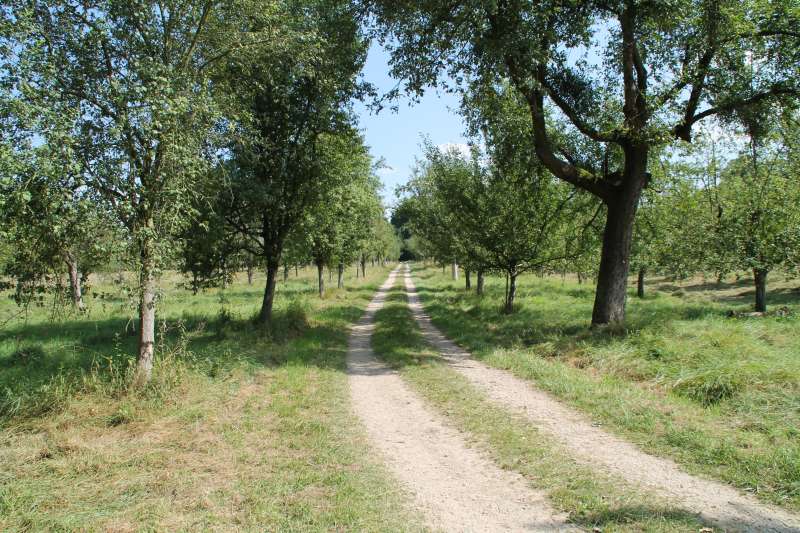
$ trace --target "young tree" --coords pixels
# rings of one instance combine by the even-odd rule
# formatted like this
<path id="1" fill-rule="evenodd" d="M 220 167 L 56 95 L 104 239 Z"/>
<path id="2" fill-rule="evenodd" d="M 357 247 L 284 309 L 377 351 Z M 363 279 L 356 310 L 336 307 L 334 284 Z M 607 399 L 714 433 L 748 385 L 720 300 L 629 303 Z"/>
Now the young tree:
<path id="1" fill-rule="evenodd" d="M 690 141 L 693 127 L 705 118 L 738 112 L 769 100 L 796 99 L 800 91 L 800 39 L 798 15 L 791 2 L 681 0 L 669 3 L 632 0 L 578 2 L 513 0 L 472 0 L 463 2 L 370 0 L 379 28 L 378 35 L 392 53 L 392 75 L 406 79 L 406 90 L 417 95 L 427 86 L 441 84 L 443 72 L 456 82 L 497 84 L 505 77 L 526 101 L 534 134 L 530 148 L 554 176 L 601 199 L 606 207 L 606 219 L 592 323 L 623 322 L 633 226 L 640 197 L 650 178 L 648 166 L 653 149 L 679 139 Z M 591 145 L 605 149 L 609 155 L 599 166 L 594 159 L 582 161 L 560 145 L 553 121 L 563 119 Z"/>
<path id="2" fill-rule="evenodd" d="M 21 103 L 40 109 L 76 109 L 80 112 L 60 118 L 78 141 L 75 154 L 82 163 L 84 185 L 105 202 L 126 230 L 132 264 L 138 273 L 139 311 L 139 347 L 135 383 L 146 383 L 150 378 L 154 356 L 158 269 L 169 249 L 167 243 L 185 221 L 194 181 L 204 165 L 203 148 L 214 112 L 206 85 L 204 65 L 207 59 L 201 55 L 209 19 L 216 6 L 211 0 L 118 2 L 106 0 L 13 1 L 2 9 L 3 23 L 11 30 L 3 39 L 3 49 L 9 52 L 2 69 L 6 80 Z"/>
<path id="3" fill-rule="evenodd" d="M 344 267 L 359 258 L 369 235 L 368 223 L 381 209 L 378 193 L 379 181 L 372 171 L 370 157 L 361 137 L 354 132 L 346 138 L 337 139 L 337 143 L 330 143 L 331 156 L 330 163 L 325 168 L 326 181 L 337 185 L 328 190 L 308 212 L 303 223 L 303 232 L 310 243 L 309 252 L 318 269 L 320 297 L 324 294 L 323 267 L 337 268 L 337 288 L 344 287 Z"/>
<path id="4" fill-rule="evenodd" d="M 52 137 L 47 144 L 27 148 L 27 153 L 18 153 L 19 160 L 26 163 L 8 178 L 8 182 L 1 193 L 5 199 L 4 208 L 0 213 L 0 225 L 5 227 L 6 237 L 14 246 L 4 270 L 5 274 L 12 276 L 17 282 L 16 298 L 19 303 L 28 302 L 39 289 L 47 290 L 55 279 L 57 289 L 61 288 L 62 275 L 66 273 L 69 285 L 69 297 L 74 308 L 80 311 L 84 311 L 83 284 L 91 271 L 109 259 L 116 235 L 114 223 L 81 186 L 80 165 L 71 158 L 72 152 L 66 142 L 54 147 Z"/>
<path id="5" fill-rule="evenodd" d="M 283 3 L 277 11 L 244 9 L 230 16 L 253 34 L 265 34 L 281 46 L 255 47 L 228 59 L 216 82 L 218 92 L 228 97 L 227 119 L 230 123 L 232 168 L 227 177 L 225 225 L 242 243 L 242 247 L 266 264 L 267 278 L 259 318 L 261 323 L 268 323 L 271 318 L 277 276 L 287 236 L 324 194 L 334 185 L 325 171 L 336 151 L 324 148 L 338 137 L 351 135 L 353 117 L 349 110 L 350 102 L 363 88 L 357 77 L 366 58 L 367 40 L 361 35 L 357 8 L 349 2 L 340 0 L 294 0 Z M 271 35 L 274 27 L 279 28 L 280 36 Z"/>
<path id="6" fill-rule="evenodd" d="M 782 142 L 785 137 L 780 131 L 764 136 L 750 135 L 747 149 L 729 164 L 723 172 L 719 187 L 723 239 L 728 243 L 728 248 L 733 252 L 732 263 L 736 267 L 752 271 L 755 288 L 755 311 L 764 313 L 767 309 L 767 278 L 770 272 L 782 267 L 793 268 L 797 250 L 800 246 L 800 190 L 796 185 L 797 165 L 792 162 L 791 147 Z"/>

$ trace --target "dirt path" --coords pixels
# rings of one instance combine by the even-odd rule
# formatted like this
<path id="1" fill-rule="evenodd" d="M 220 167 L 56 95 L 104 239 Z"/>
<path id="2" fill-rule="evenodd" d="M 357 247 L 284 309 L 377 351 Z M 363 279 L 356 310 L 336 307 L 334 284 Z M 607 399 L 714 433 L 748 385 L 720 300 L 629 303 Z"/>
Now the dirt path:
<path id="1" fill-rule="evenodd" d="M 564 523 L 565 517 L 555 512 L 540 493 L 534 492 L 520 475 L 502 470 L 473 449 L 468 448 L 458 432 L 442 423 L 404 383 L 399 375 L 380 362 L 371 351 L 370 342 L 375 313 L 381 308 L 397 274 L 396 268 L 370 303 L 364 316 L 353 328 L 349 341 L 347 362 L 353 408 L 364 424 L 372 445 L 383 457 L 390 470 L 414 496 L 416 504 L 424 514 L 430 527 L 447 531 L 551 531 L 572 529 Z"/>
<path id="2" fill-rule="evenodd" d="M 584 417 L 532 386 L 530 382 L 518 378 L 507 372 L 487 366 L 471 358 L 470 354 L 451 342 L 432 325 L 429 317 L 425 315 L 407 266 L 404 275 L 410 308 L 425 337 L 451 365 L 497 403 L 522 413 L 537 427 L 553 436 L 579 460 L 592 465 L 600 465 L 612 473 L 654 491 L 686 509 L 699 514 L 703 519 L 727 530 L 770 532 L 800 532 L 800 518 L 785 511 L 765 505 L 725 484 L 696 477 L 685 473 L 673 461 L 648 455 L 633 445 L 594 426 Z"/>

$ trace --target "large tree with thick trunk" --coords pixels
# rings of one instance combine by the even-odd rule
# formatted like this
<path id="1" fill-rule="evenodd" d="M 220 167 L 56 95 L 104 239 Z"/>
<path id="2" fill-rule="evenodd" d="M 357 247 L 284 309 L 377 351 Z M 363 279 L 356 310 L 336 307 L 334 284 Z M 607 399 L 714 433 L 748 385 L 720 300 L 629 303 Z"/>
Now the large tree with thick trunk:
<path id="1" fill-rule="evenodd" d="M 446 73 L 455 85 L 479 79 L 495 82 L 506 77 L 526 100 L 534 133 L 530 148 L 553 175 L 600 198 L 606 206 L 606 216 L 592 324 L 623 322 L 633 226 L 640 197 L 649 180 L 648 166 L 654 148 L 678 140 L 690 141 L 694 125 L 712 116 L 735 114 L 765 101 L 797 97 L 800 68 L 800 16 L 791 1 L 677 0 L 665 3 L 628 0 L 577 2 L 569 0 L 536 1 L 532 0 L 371 0 L 379 34 L 391 53 L 392 74 L 405 79 L 407 91 L 418 94 L 427 86 L 450 82 L 441 76 Z M 569 151 L 553 133 L 553 117 L 566 120 L 584 139 L 588 150 L 600 149 L 607 155 L 599 161 Z"/>

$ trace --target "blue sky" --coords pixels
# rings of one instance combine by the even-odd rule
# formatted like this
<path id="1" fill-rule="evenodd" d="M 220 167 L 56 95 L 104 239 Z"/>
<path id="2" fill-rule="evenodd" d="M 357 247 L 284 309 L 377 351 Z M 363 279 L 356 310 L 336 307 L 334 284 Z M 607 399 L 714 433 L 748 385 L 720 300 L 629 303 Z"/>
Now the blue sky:
<path id="1" fill-rule="evenodd" d="M 403 96 L 397 103 L 398 109 L 396 113 L 387 107 L 377 114 L 373 114 L 361 103 L 356 104 L 360 125 L 374 158 L 384 158 L 389 167 L 379 172 L 384 185 L 383 195 L 388 205 L 395 201 L 395 187 L 407 181 L 416 157 L 421 156 L 422 151 L 420 147 L 423 135 L 428 136 L 435 145 L 466 143 L 462 121 L 455 111 L 458 107 L 458 98 L 454 95 L 431 90 L 426 93 L 418 104 Z M 389 76 L 388 53 L 374 42 L 370 49 L 364 72 L 365 79 L 375 85 L 380 93 L 385 93 L 397 86 L 397 81 Z"/>

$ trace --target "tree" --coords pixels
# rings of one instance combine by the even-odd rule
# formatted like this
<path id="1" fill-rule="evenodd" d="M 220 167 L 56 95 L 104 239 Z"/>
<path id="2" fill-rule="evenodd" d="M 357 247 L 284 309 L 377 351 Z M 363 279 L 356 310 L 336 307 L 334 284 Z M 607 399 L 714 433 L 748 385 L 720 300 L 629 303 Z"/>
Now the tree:
<path id="1" fill-rule="evenodd" d="M 792 133 L 784 130 L 757 136 L 751 133 L 747 148 L 724 169 L 719 186 L 722 235 L 733 255 L 731 262 L 735 267 L 752 270 L 755 288 L 755 311 L 764 313 L 767 309 L 767 278 L 770 272 L 782 267 L 793 268 L 796 251 L 800 246 L 800 191 L 796 185 L 797 160 L 790 143 L 784 142 Z"/>
<path id="2" fill-rule="evenodd" d="M 84 311 L 83 284 L 89 273 L 109 259 L 117 229 L 110 218 L 81 186 L 80 167 L 71 157 L 73 153 L 68 144 L 54 145 L 52 137 L 48 143 L 35 147 L 25 147 L 25 152 L 17 152 L 19 162 L 25 162 L 17 172 L 8 176 L 6 186 L 2 188 L 2 195 L 5 199 L 4 208 L 0 214 L 0 225 L 5 226 L 5 238 L 15 244 L 3 271 L 17 281 L 16 299 L 18 303 L 26 303 L 41 290 L 48 290 L 54 285 L 60 294 L 62 274 L 66 273 L 69 285 L 69 297 L 74 308 L 80 311 Z"/>
<path id="3" fill-rule="evenodd" d="M 336 267 L 338 272 L 337 287 L 342 289 L 344 282 L 344 266 L 360 259 L 369 235 L 369 223 L 381 208 L 378 193 L 380 183 L 372 172 L 371 159 L 360 135 L 353 132 L 345 137 L 332 139 L 328 146 L 329 162 L 323 172 L 326 182 L 333 184 L 308 211 L 304 219 L 301 232 L 305 234 L 309 245 L 309 253 L 318 269 L 319 289 L 320 296 L 324 295 L 323 267 Z"/>
<path id="4" fill-rule="evenodd" d="M 690 142 L 694 125 L 709 117 L 739 113 L 768 100 L 796 99 L 800 91 L 797 82 L 800 71 L 800 19 L 790 2 L 683 0 L 665 3 L 630 0 L 581 2 L 514 0 L 437 1 L 433 0 L 370 0 L 379 27 L 377 34 L 392 53 L 392 75 L 406 79 L 406 91 L 419 95 L 425 87 L 443 83 L 442 74 L 446 72 L 455 84 L 510 82 L 527 103 L 534 134 L 531 147 L 544 166 L 558 178 L 598 197 L 606 205 L 606 218 L 592 323 L 597 325 L 623 321 L 632 234 L 638 201 L 651 176 L 648 169 L 652 150 L 679 139 Z M 565 120 L 587 143 L 607 152 L 601 164 L 581 159 L 559 144 L 553 120 Z"/>
<path id="5" fill-rule="evenodd" d="M 66 128 L 78 139 L 76 153 L 83 166 L 84 185 L 105 202 L 126 232 L 131 262 L 138 274 L 139 314 L 139 346 L 135 383 L 146 383 L 150 378 L 154 360 L 155 324 L 159 269 L 170 250 L 168 243 L 185 222 L 194 182 L 205 166 L 204 148 L 214 113 L 205 77 L 207 59 L 215 53 L 205 49 L 208 24 L 216 5 L 211 0 L 118 2 L 107 0 L 80 1 L 74 0 L 22 1 L 14 1 L 2 10 L 4 25 L 11 30 L 4 38 L 3 49 L 10 52 L 2 68 L 11 93 L 30 107 L 46 110 L 78 109 L 74 114 L 59 113 Z"/>
<path id="6" fill-rule="evenodd" d="M 476 148 L 469 160 L 456 151 L 443 151 L 428 145 L 426 152 L 427 163 L 418 177 L 410 183 L 409 189 L 417 201 L 413 226 L 415 233 L 424 235 L 435 247 L 442 232 L 447 231 L 454 236 L 446 242 L 448 249 L 458 248 L 469 266 L 479 272 L 494 270 L 505 273 L 508 281 L 505 297 L 504 310 L 507 314 L 513 311 L 518 276 L 524 272 L 542 267 L 581 253 L 579 238 L 565 239 L 566 224 L 588 211 L 575 191 L 553 179 L 537 161 L 496 141 L 487 128 L 487 155 L 483 156 Z M 562 244 L 568 241 L 573 245 L 566 249 Z M 516 194 L 523 189 L 525 194 Z"/>
<path id="7" fill-rule="evenodd" d="M 286 240 L 291 231 L 333 184 L 325 171 L 335 153 L 330 147 L 340 135 L 349 136 L 352 130 L 351 100 L 364 88 L 357 78 L 366 57 L 367 43 L 360 31 L 358 14 L 354 5 L 342 0 L 294 0 L 282 3 L 277 11 L 244 9 L 229 16 L 255 35 L 264 34 L 281 45 L 253 48 L 229 58 L 216 81 L 217 92 L 227 97 L 226 119 L 229 123 L 231 170 L 226 177 L 224 220 L 227 228 L 243 248 L 266 265 L 267 279 L 258 320 L 265 324 L 271 320 L 277 274 Z"/>

